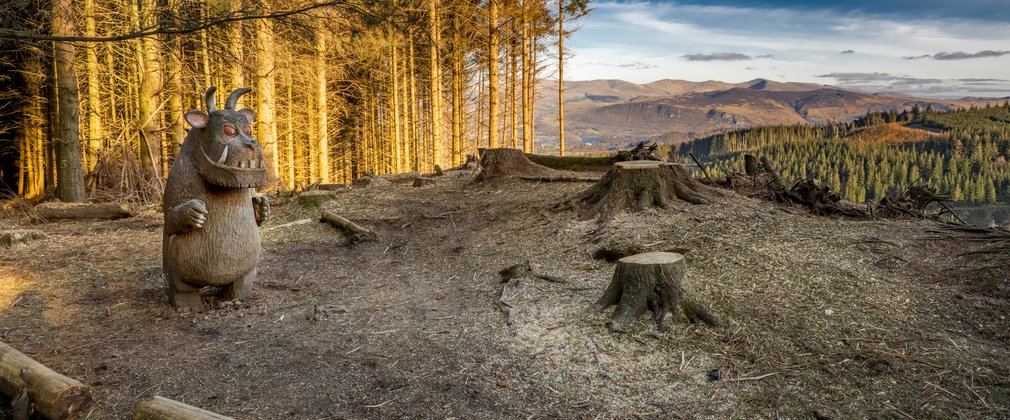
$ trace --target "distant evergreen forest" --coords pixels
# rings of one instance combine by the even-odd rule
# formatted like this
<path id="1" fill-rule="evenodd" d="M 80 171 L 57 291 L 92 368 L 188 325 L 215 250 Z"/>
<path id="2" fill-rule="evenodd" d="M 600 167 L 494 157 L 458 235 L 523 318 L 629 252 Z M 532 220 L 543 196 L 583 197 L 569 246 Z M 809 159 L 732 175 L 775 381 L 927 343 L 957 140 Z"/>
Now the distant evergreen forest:
<path id="1" fill-rule="evenodd" d="M 804 125 L 758 127 L 722 133 L 675 146 L 671 154 L 687 162 L 689 152 L 707 164 L 711 176 L 723 176 L 731 172 L 743 172 L 743 154 L 769 157 L 786 179 L 809 178 L 823 182 L 849 200 L 857 202 L 880 198 L 887 194 L 899 194 L 912 185 L 927 186 L 958 201 L 978 204 L 998 202 L 1010 197 L 1010 103 L 1001 106 L 941 112 L 916 107 L 902 112 L 871 112 L 852 122 L 814 126 Z"/>

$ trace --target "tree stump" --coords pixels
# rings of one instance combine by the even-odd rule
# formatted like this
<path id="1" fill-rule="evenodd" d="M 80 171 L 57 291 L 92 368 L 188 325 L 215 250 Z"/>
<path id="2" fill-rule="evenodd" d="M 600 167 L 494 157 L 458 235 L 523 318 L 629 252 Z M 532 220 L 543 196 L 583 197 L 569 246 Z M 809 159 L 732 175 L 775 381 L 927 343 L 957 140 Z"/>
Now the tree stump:
<path id="1" fill-rule="evenodd" d="M 679 199 L 692 204 L 707 204 L 724 195 L 720 190 L 700 183 L 688 174 L 683 165 L 674 163 L 654 161 L 629 161 L 615 163 L 603 178 L 578 198 L 584 208 L 583 217 L 588 218 L 597 213 L 601 220 L 609 220 L 622 211 L 628 208 L 639 211 L 649 208 L 669 208 L 671 202 Z"/>
<path id="2" fill-rule="evenodd" d="M 678 309 L 682 309 L 689 321 L 693 323 L 700 320 L 711 325 L 718 325 L 718 320 L 701 305 L 685 295 L 682 283 L 686 266 L 684 256 L 676 253 L 660 252 L 651 252 L 626 257 L 619 260 L 612 280 L 604 294 L 594 305 L 594 309 L 601 312 L 614 305 L 618 305 L 609 323 L 610 330 L 621 332 L 627 331 L 636 318 L 647 310 L 651 311 L 658 330 L 663 331 L 667 329 L 664 319 L 667 312 L 675 314 Z"/>

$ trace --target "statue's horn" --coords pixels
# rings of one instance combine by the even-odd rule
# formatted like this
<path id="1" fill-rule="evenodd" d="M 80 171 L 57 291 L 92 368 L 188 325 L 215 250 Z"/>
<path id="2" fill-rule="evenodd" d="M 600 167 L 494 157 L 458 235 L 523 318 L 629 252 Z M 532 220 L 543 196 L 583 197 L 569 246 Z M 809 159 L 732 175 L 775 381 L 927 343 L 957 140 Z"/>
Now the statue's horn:
<path id="1" fill-rule="evenodd" d="M 206 102 L 208 109 L 208 113 L 212 113 L 212 112 L 216 111 L 215 97 L 214 94 L 216 91 L 216 86 L 210 86 L 205 95 Z"/>
<path id="2" fill-rule="evenodd" d="M 226 102 L 225 107 L 226 110 L 234 110 L 235 107 L 240 96 L 251 91 L 251 88 L 239 88 L 232 92 L 229 96 Z"/>

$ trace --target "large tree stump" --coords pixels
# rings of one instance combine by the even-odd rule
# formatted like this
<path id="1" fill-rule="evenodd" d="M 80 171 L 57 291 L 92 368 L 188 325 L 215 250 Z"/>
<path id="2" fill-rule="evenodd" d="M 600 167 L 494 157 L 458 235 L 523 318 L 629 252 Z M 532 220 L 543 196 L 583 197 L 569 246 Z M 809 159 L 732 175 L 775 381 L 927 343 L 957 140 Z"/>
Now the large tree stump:
<path id="1" fill-rule="evenodd" d="M 651 252 L 626 257 L 619 260 L 612 280 L 605 293 L 594 305 L 594 309 L 601 312 L 614 305 L 618 305 L 608 326 L 613 330 L 620 332 L 626 331 L 636 318 L 648 310 L 652 312 L 654 321 L 660 331 L 667 331 L 664 319 L 667 312 L 675 314 L 678 309 L 682 309 L 690 322 L 703 321 L 711 325 L 718 325 L 718 321 L 701 305 L 685 295 L 682 283 L 686 266 L 684 256 L 676 253 L 660 252 Z"/>
<path id="2" fill-rule="evenodd" d="M 587 218 L 596 213 L 603 220 L 608 220 L 625 209 L 642 210 L 649 208 L 669 208 L 672 202 L 678 199 L 693 204 L 709 204 L 716 198 L 725 196 L 720 190 L 700 183 L 688 174 L 683 165 L 674 163 L 654 161 L 628 161 L 615 163 L 605 176 L 592 187 L 581 195 L 578 200 L 584 206 L 583 217 Z"/>
<path id="3" fill-rule="evenodd" d="M 92 390 L 78 381 L 59 374 L 4 343 L 0 342 L 0 392 L 17 400 L 24 395 L 36 412 L 47 418 L 54 419 L 77 418 L 86 413 L 93 401 Z"/>

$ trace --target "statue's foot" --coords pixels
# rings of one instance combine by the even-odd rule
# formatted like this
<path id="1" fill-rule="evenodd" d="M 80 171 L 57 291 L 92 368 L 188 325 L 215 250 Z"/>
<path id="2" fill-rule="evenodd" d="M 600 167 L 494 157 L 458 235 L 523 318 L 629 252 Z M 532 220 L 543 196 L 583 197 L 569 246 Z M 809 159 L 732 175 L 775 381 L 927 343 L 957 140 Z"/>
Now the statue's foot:
<path id="1" fill-rule="evenodd" d="M 202 298 L 198 290 L 194 292 L 169 292 L 170 303 L 175 307 L 178 312 L 203 312 L 206 308 Z"/>
<path id="2" fill-rule="evenodd" d="M 242 278 L 222 287 L 222 299 L 228 301 L 245 298 L 251 293 L 252 285 L 256 276 L 256 271 L 255 269 Z"/>

